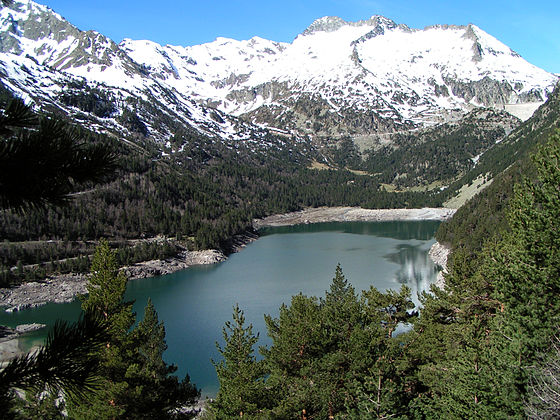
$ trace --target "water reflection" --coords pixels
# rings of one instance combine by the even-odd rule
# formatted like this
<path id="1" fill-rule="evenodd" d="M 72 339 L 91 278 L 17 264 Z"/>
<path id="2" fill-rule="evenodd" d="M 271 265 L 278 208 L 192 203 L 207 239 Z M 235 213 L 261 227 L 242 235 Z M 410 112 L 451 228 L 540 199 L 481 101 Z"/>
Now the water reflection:
<path id="1" fill-rule="evenodd" d="M 395 274 L 395 278 L 398 283 L 409 286 L 412 292 L 412 298 L 416 305 L 419 305 L 418 295 L 424 291 L 428 290 L 439 269 L 431 260 L 427 252 L 430 244 L 422 243 L 414 244 L 415 240 L 410 243 L 404 244 L 399 244 L 396 248 L 396 252 L 385 255 L 386 259 L 399 265 L 399 268 Z"/>
<path id="2" fill-rule="evenodd" d="M 440 223 L 439 221 L 388 221 L 384 222 L 353 222 L 349 223 L 333 222 L 269 228 L 264 228 L 258 231 L 263 236 L 273 234 L 300 233 L 337 232 L 353 234 L 368 235 L 403 240 L 417 239 L 418 240 L 428 240 L 432 238 Z"/>
<path id="3" fill-rule="evenodd" d="M 242 252 L 233 255 L 224 263 L 206 267 L 196 267 L 161 277 L 131 281 L 127 287 L 126 300 L 135 300 L 134 310 L 141 316 L 148 297 L 152 300 L 161 320 L 165 323 L 168 348 L 164 356 L 166 361 L 179 365 L 178 376 L 182 377 L 188 372 L 194 382 L 203 389 L 203 395 L 215 395 L 218 386 L 215 371 L 209 359 L 220 359 L 214 343 L 220 339 L 224 322 L 231 319 L 231 309 L 237 302 L 245 312 L 247 322 L 253 324 L 255 333 L 260 333 L 259 345 L 269 345 L 263 314 L 278 316 L 278 308 L 284 303 L 289 303 L 293 295 L 301 292 L 309 296 L 323 296 L 330 286 L 337 263 L 341 264 L 346 277 L 359 293 L 373 285 L 381 291 L 400 288 L 400 284 L 407 284 L 412 290 L 413 298 L 418 304 L 417 293 L 428 288 L 430 281 L 434 280 L 436 270 L 426 253 L 433 242 L 433 236 L 439 222 L 344 223 L 325 223 L 263 230 L 261 239 L 248 245 Z M 0 324 L 12 325 L 33 322 L 52 324 L 56 318 L 75 320 L 79 311 L 79 302 L 62 305 L 49 305 L 33 310 L 9 314 L 0 311 Z"/>

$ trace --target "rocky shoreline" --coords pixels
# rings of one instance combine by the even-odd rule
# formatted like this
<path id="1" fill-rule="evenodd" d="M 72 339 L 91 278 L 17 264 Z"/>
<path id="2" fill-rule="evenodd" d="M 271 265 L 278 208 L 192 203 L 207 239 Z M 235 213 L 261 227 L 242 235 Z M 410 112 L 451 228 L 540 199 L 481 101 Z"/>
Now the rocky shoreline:
<path id="1" fill-rule="evenodd" d="M 25 324 L 19 325 L 15 328 L 11 328 L 3 326 L 0 326 L 0 368 L 2 368 L 5 363 L 24 353 L 20 347 L 18 338 L 22 335 L 46 327 L 46 325 L 34 323 L 32 324 Z"/>
<path id="2" fill-rule="evenodd" d="M 265 227 L 284 226 L 302 224 L 328 222 L 382 221 L 411 220 L 446 220 L 454 214 L 455 209 L 439 208 L 405 209 L 364 209 L 356 207 L 324 207 L 306 209 L 301 211 L 270 216 L 263 219 L 257 219 L 252 222 L 255 230 Z M 14 288 L 6 288 L 0 289 L 0 307 L 4 307 L 8 311 L 16 311 L 43 305 L 50 302 L 57 303 L 69 302 L 75 299 L 77 295 L 86 293 L 87 274 L 66 274 L 57 276 L 52 276 L 41 282 L 30 282 Z M 214 264 L 227 260 L 227 255 L 221 250 L 212 249 L 200 251 L 183 251 L 175 257 L 162 260 L 153 260 L 139 263 L 122 268 L 129 279 L 136 279 L 169 274 L 196 265 Z M 254 240 L 258 239 L 258 234 L 254 231 L 238 235 L 230 239 L 225 247 L 228 254 L 237 252 Z M 435 262 L 443 267 L 443 263 Z"/>
<path id="3" fill-rule="evenodd" d="M 259 229 L 265 227 L 287 226 L 301 224 L 332 222 L 356 222 L 361 221 L 365 222 L 382 221 L 446 220 L 452 217 L 457 209 L 439 208 L 401 209 L 364 209 L 356 207 L 323 207 L 319 208 L 312 208 L 290 213 L 275 215 L 254 221 L 254 228 Z"/>
<path id="4" fill-rule="evenodd" d="M 444 276 L 447 272 L 447 263 L 451 248 L 437 242 L 432 245 L 429 251 L 428 255 L 436 265 L 438 265 L 443 269 L 437 274 L 437 278 L 434 284 L 439 288 L 443 289 L 445 285 L 445 281 Z"/>
<path id="5" fill-rule="evenodd" d="M 87 274 L 66 274 L 65 275 L 51 276 L 40 282 L 28 282 L 14 288 L 0 288 L 0 307 L 9 312 L 17 311 L 40 306 L 50 303 L 64 303 L 73 301 L 79 294 L 86 294 Z M 183 251 L 173 258 L 147 261 L 121 268 L 130 280 L 168 274 L 196 265 L 205 265 L 218 263 L 226 260 L 227 256 L 220 250 L 211 249 L 200 251 Z M 13 329 L 8 327 L 0 326 L 0 368 L 10 360 L 24 353 L 20 346 L 19 337 L 28 332 L 45 326 L 41 324 L 24 324 Z M 249 243 L 257 239 L 258 235 L 252 232 L 247 232 L 243 234 L 236 235 L 229 241 L 228 250 L 236 253 Z M 205 410 L 198 406 L 193 409 L 199 413 Z M 189 407 L 190 411 L 194 407 Z"/>
<path id="6" fill-rule="evenodd" d="M 66 274 L 65 275 L 51 276 L 41 282 L 28 282 L 14 288 L 0 288 L 0 307 L 4 307 L 6 311 L 11 312 L 39 306 L 49 303 L 64 303 L 73 301 L 78 295 L 86 293 L 87 274 Z M 207 250 L 203 251 L 183 251 L 176 257 L 163 260 L 153 260 L 139 263 L 122 268 L 129 279 L 136 279 L 168 274 L 185 269 L 194 265 L 212 264 L 224 261 L 228 259 L 223 252 L 218 250 Z"/>

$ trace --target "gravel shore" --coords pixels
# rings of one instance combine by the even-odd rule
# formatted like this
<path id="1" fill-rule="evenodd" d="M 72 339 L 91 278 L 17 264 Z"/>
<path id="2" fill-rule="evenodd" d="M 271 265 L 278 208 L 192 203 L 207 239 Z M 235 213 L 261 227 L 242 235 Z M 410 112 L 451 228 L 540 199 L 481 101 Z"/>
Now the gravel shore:
<path id="1" fill-rule="evenodd" d="M 71 302 L 77 295 L 86 293 L 87 274 L 68 274 L 66 275 L 52 276 L 41 282 L 28 282 L 14 288 L 0 288 L 0 307 L 4 307 L 6 311 L 16 311 L 43 305 L 50 302 L 57 303 Z M 181 253 L 175 258 L 147 261 L 122 268 L 129 279 L 144 278 L 168 274 L 185 269 L 193 265 L 214 264 L 228 259 L 220 250 L 206 250 L 204 251 L 186 251 Z"/>
<path id="2" fill-rule="evenodd" d="M 301 224 L 329 222 L 386 221 L 409 220 L 447 220 L 455 213 L 456 209 L 440 208 L 400 209 L 364 209 L 356 207 L 323 207 L 319 208 L 312 208 L 296 212 L 270 216 L 263 219 L 254 220 L 254 227 L 257 229 L 264 227 L 285 226 Z"/>
<path id="3" fill-rule="evenodd" d="M 381 221 L 408 220 L 446 220 L 454 214 L 455 209 L 439 208 L 405 209 L 365 209 L 354 207 L 324 207 L 313 208 L 291 213 L 275 215 L 262 219 L 257 219 L 253 221 L 254 228 L 295 225 L 300 224 L 328 222 Z M 0 307 L 4 307 L 8 311 L 16 311 L 43 305 L 49 302 L 60 303 L 73 301 L 77 295 L 86 293 L 87 276 L 83 274 L 69 274 L 51 277 L 41 282 L 30 282 L 14 288 L 0 288 Z M 174 258 L 148 261 L 122 268 L 129 279 L 143 278 L 169 274 L 196 265 L 220 263 L 228 258 L 221 250 L 206 250 L 202 251 L 184 251 Z M 237 252 L 250 242 L 257 239 L 257 235 L 249 233 L 233 237 L 230 246 L 230 252 Z"/>

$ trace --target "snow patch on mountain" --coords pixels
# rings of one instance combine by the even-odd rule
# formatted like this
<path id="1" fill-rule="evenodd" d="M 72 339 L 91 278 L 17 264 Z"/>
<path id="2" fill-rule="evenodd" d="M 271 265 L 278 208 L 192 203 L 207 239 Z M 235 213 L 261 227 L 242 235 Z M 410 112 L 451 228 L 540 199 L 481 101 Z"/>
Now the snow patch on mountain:
<path id="1" fill-rule="evenodd" d="M 429 125 L 462 115 L 478 105 L 503 109 L 513 105 L 543 102 L 558 81 L 558 77 L 528 63 L 508 47 L 476 26 L 433 26 L 422 30 L 410 28 L 379 15 L 357 22 L 348 22 L 336 17 L 324 17 L 315 21 L 291 43 L 275 42 L 257 37 L 240 41 L 221 37 L 210 43 L 192 46 L 163 46 L 151 41 L 125 39 L 119 44 L 94 31 L 81 31 L 48 8 L 28 0 L 22 0 L 0 10 L 0 61 L 3 81 L 24 96 L 48 99 L 55 106 L 64 108 L 57 99 L 71 78 L 87 81 L 88 85 L 110 90 L 120 114 L 136 99 L 155 104 L 170 118 L 180 119 L 203 133 L 235 140 L 248 140 L 267 127 L 278 133 L 327 136 L 368 136 Z M 173 131 L 172 127 L 157 128 L 145 115 L 147 127 L 164 143 Z"/>
<path id="2" fill-rule="evenodd" d="M 465 111 L 478 106 L 492 106 L 502 108 L 506 105 L 544 101 L 559 78 L 528 63 L 508 47 L 476 26 L 434 26 L 421 30 L 413 29 L 380 16 L 375 16 L 368 20 L 350 23 L 335 17 L 325 17 L 317 20 L 291 43 L 278 43 L 258 38 L 242 41 L 220 38 L 213 42 L 192 47 L 162 46 L 151 42 L 126 40 L 120 45 L 134 60 L 146 66 L 155 77 L 160 77 L 168 84 L 201 102 L 233 115 L 258 115 L 260 109 L 271 113 L 277 120 L 279 114 L 290 113 L 295 102 L 303 95 L 322 98 L 328 106 L 327 112 L 337 114 L 348 108 L 364 111 L 373 110 L 381 116 L 399 121 L 409 120 L 421 125 L 439 122 L 452 110 L 461 109 Z"/>
<path id="3" fill-rule="evenodd" d="M 140 60 L 136 61 L 127 55 L 126 51 L 109 39 L 94 31 L 81 31 L 48 8 L 27 0 L 15 2 L 11 8 L 5 7 L 0 10 L 0 79 L 4 85 L 30 103 L 34 103 L 45 109 L 56 108 L 82 121 L 91 128 L 103 132 L 117 131 L 134 135 L 121 119 L 128 110 L 137 116 L 146 129 L 144 134 L 165 145 L 181 125 L 212 138 L 219 138 L 231 147 L 238 147 L 237 143 L 253 144 L 252 148 L 284 147 L 278 139 L 272 141 L 267 138 L 267 131 L 203 105 L 175 88 L 173 83 L 167 83 Z M 108 115 L 98 115 L 75 106 L 73 97 L 86 95 L 92 89 L 103 92 L 113 102 L 114 110 Z M 177 72 L 172 60 L 164 60 L 165 53 L 154 44 L 145 41 L 157 54 L 147 55 L 146 60 L 153 63 L 160 59 L 160 71 L 165 67 Z M 64 98 L 70 97 L 72 104 L 65 103 Z M 179 54 L 183 53 L 180 48 L 176 48 Z M 174 55 L 177 62 L 182 59 Z M 147 46 L 144 53 L 151 51 Z"/>

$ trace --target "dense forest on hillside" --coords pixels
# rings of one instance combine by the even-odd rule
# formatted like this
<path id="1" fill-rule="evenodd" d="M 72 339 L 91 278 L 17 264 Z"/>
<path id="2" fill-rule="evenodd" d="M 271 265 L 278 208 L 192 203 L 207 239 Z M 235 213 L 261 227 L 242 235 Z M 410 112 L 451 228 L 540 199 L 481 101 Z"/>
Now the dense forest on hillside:
<path id="1" fill-rule="evenodd" d="M 537 146 L 544 144 L 555 131 L 560 128 L 560 89 L 557 88 L 549 98 L 546 104 L 542 106 L 530 119 L 515 130 L 505 141 L 494 146 L 482 157 L 476 168 L 456 183 L 450 186 L 449 190 L 473 181 L 477 177 L 483 175 L 493 179 L 492 184 L 487 187 L 461 207 L 450 221 L 442 223 L 436 234 L 436 239 L 441 243 L 447 244 L 454 250 L 461 249 L 466 256 L 471 256 L 482 249 L 484 242 L 490 238 L 494 238 L 507 229 L 506 212 L 509 201 L 513 195 L 513 186 L 524 177 L 532 178 L 536 176 L 535 170 L 530 158 L 530 154 L 535 152 Z"/>
<path id="2" fill-rule="evenodd" d="M 460 120 L 439 125 L 435 127 L 407 133 L 399 133 L 392 136 L 395 145 L 384 146 L 377 150 L 371 149 L 367 153 L 363 168 L 369 172 L 377 174 L 381 182 L 393 184 L 400 189 L 416 186 L 428 186 L 436 181 L 439 186 L 448 185 L 475 167 L 478 158 L 508 134 L 510 129 L 519 125 L 519 120 L 507 113 L 483 108 L 472 111 Z"/>
<path id="3" fill-rule="evenodd" d="M 506 210 L 508 229 L 474 254 L 479 264 L 466 270 L 456 258 L 442 290 L 433 286 L 431 292 L 423 294 L 421 312 L 414 311 L 409 290 L 379 292 L 373 287 L 358 296 L 338 266 L 331 287 L 322 298 L 294 295 L 290 304 L 281 306 L 278 318 L 265 316 L 271 346 L 258 349 L 264 359 L 256 359 L 254 346 L 259 340 L 245 323 L 242 310 L 235 306 L 232 320 L 226 323 L 223 332 L 225 345 L 218 347 L 223 358 L 215 363 L 220 385 L 218 396 L 211 406 L 208 418 L 224 419 L 238 417 L 261 419 L 333 418 L 462 419 L 556 418 L 560 407 L 557 401 L 560 354 L 554 340 L 560 322 L 560 232 L 560 130 L 533 158 L 536 173 L 533 179 L 525 178 L 516 185 Z M 409 331 L 395 335 L 395 328 L 401 322 L 412 325 Z"/>
<path id="4" fill-rule="evenodd" d="M 141 139 L 124 142 L 74 126 L 67 127 L 86 144 L 109 144 L 115 149 L 119 157 L 119 167 L 109 183 L 96 186 L 80 185 L 68 205 L 59 207 L 45 206 L 27 209 L 25 213 L 5 210 L 0 212 L 0 260 L 2 284 L 43 277 L 47 272 L 68 271 L 87 271 L 88 261 L 85 257 L 93 252 L 94 242 L 100 238 L 108 238 L 121 249 L 119 254 L 122 264 L 171 255 L 178 245 L 192 249 L 222 248 L 226 250 L 229 238 L 252 228 L 252 219 L 276 213 L 293 211 L 308 207 L 348 205 L 375 208 L 436 206 L 442 204 L 437 196 L 412 192 L 399 194 L 385 192 L 374 178 L 354 174 L 344 170 L 313 170 L 307 168 L 308 162 L 293 147 L 283 150 L 271 150 L 266 156 L 243 145 L 234 150 L 199 136 L 181 132 L 174 141 L 182 147 L 169 155 L 163 155 L 159 147 Z M 129 240 L 151 238 L 161 234 L 174 240 L 163 248 L 147 244 L 131 248 Z M 26 265 L 53 261 L 57 263 L 25 269 Z"/>
<path id="5" fill-rule="evenodd" d="M 360 149 L 351 137 L 327 140 L 327 146 L 324 152 L 336 166 L 367 172 L 381 183 L 390 185 L 397 190 L 418 189 L 434 190 L 454 184 L 446 193 L 452 194 L 463 185 L 465 177 L 473 171 L 478 172 L 479 159 L 504 139 L 522 122 L 506 112 L 485 108 L 478 108 L 457 120 L 430 127 L 381 135 L 383 140 L 377 138 L 378 145 L 360 152 Z"/>

